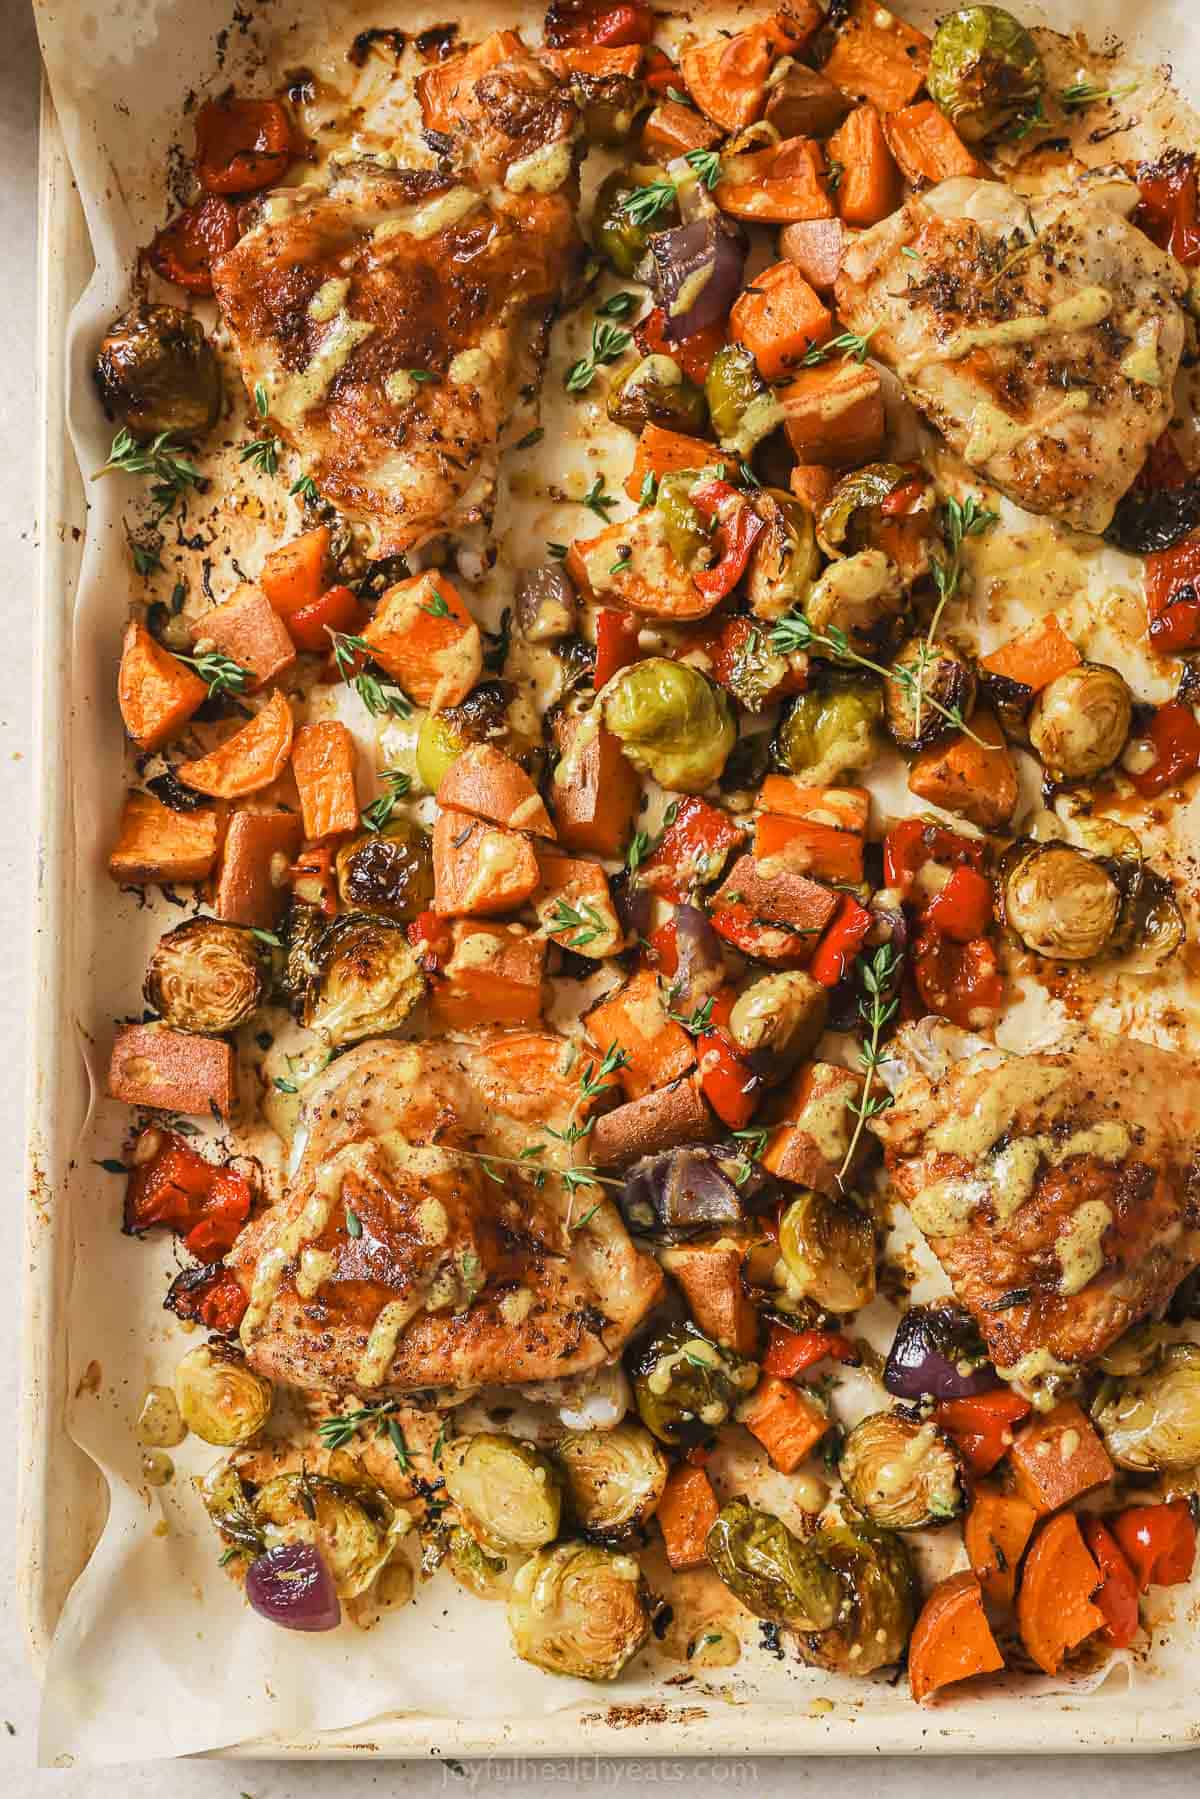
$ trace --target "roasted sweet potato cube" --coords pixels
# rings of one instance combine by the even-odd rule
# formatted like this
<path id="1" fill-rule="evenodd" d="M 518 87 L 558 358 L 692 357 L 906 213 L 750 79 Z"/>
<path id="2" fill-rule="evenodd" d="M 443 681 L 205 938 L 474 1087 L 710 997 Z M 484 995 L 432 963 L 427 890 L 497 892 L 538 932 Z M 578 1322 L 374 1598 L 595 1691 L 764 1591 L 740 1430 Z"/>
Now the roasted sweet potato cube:
<path id="1" fill-rule="evenodd" d="M 706 1542 L 708 1534 L 718 1515 L 719 1507 L 712 1485 L 703 1468 L 680 1463 L 672 1469 L 656 1513 L 670 1566 L 676 1571 L 706 1565 Z"/>
<path id="2" fill-rule="evenodd" d="M 588 958 L 601 959 L 615 953 L 625 939 L 612 902 L 607 874 L 598 862 L 538 850 L 537 857 L 541 880 L 532 902 L 548 939 Z"/>
<path id="3" fill-rule="evenodd" d="M 1115 1470 L 1100 1437 L 1081 1408 L 1073 1401 L 1062 1401 L 1048 1413 L 1036 1416 L 1016 1434 L 1008 1459 L 1018 1493 L 1041 1513 L 1053 1512 L 1113 1478 Z"/>
<path id="4" fill-rule="evenodd" d="M 109 1094 L 123 1103 L 198 1116 L 230 1118 L 236 1106 L 236 1057 L 232 1045 L 224 1040 L 175 1030 L 159 1023 L 121 1027 L 117 1034 L 110 1059 Z"/>
<path id="5" fill-rule="evenodd" d="M 754 1356 L 759 1340 L 759 1315 L 744 1292 L 741 1277 L 741 1249 L 719 1245 L 685 1245 L 665 1250 L 661 1255 L 662 1266 L 679 1283 L 694 1321 L 708 1337 L 744 1356 Z"/>
<path id="6" fill-rule="evenodd" d="M 767 1375 L 761 1379 L 751 1398 L 739 1414 L 740 1420 L 764 1446 L 774 1467 L 783 1473 L 791 1473 L 806 1459 L 829 1429 L 829 1416 L 814 1396 L 786 1381 Z"/>
<path id="7" fill-rule="evenodd" d="M 339 720 L 324 720 L 299 728 L 292 745 L 292 766 L 300 798 L 306 841 L 315 842 L 357 831 L 361 824 L 355 778 L 358 752 L 352 734 Z"/>
<path id="8" fill-rule="evenodd" d="M 251 690 L 260 688 L 287 671 L 296 661 L 295 645 L 281 618 L 260 586 L 244 582 L 226 599 L 197 621 L 190 632 L 195 651 L 214 651 L 228 658 L 253 676 Z"/>
<path id="9" fill-rule="evenodd" d="M 451 764 L 438 787 L 437 800 L 439 805 L 470 813 L 513 830 L 520 830 L 542 837 L 553 838 L 555 833 L 544 803 L 528 774 L 510 757 L 490 744 L 477 744 L 469 747 Z"/>
<path id="10" fill-rule="evenodd" d="M 789 1088 L 785 1104 L 786 1122 L 774 1129 L 762 1158 L 762 1165 L 774 1176 L 827 1193 L 837 1192 L 837 1176 L 853 1136 L 855 1120 L 849 1107 L 862 1088 L 862 1076 L 837 1065 L 815 1062 L 804 1067 Z"/>
<path id="11" fill-rule="evenodd" d="M 441 810 L 432 833 L 435 893 L 433 910 L 443 917 L 499 914 L 516 910 L 533 894 L 539 882 L 538 866 L 528 839 L 518 832 L 509 831 L 453 809 Z"/>
<path id="12" fill-rule="evenodd" d="M 444 979 L 434 982 L 431 992 L 431 1011 L 435 1021 L 445 1029 L 466 1030 L 486 1026 L 528 1027 L 541 1023 L 545 946 L 541 939 L 515 924 L 501 925 L 458 919 L 452 927 L 453 950 L 444 970 Z"/>
<path id="13" fill-rule="evenodd" d="M 738 858 L 715 896 L 715 909 L 742 904 L 749 907 L 757 918 L 785 926 L 791 931 L 804 935 L 813 947 L 838 907 L 840 896 L 800 872 L 784 871 L 764 875 L 759 869 L 753 855 L 748 854 Z"/>
<path id="14" fill-rule="evenodd" d="M 131 620 L 125 632 L 118 678 L 118 702 L 125 728 L 138 750 L 155 751 L 179 733 L 208 696 L 208 686 L 180 660 L 163 648 L 139 622 Z"/>
<path id="15" fill-rule="evenodd" d="M 561 756 L 553 777 L 551 803 L 560 842 L 566 849 L 612 858 L 623 856 L 632 833 L 641 793 L 640 777 L 622 752 L 618 738 L 602 727 L 595 729 L 584 719 L 564 717 L 557 726 Z"/>
<path id="16" fill-rule="evenodd" d="M 876 370 L 867 364 L 845 359 L 802 370 L 780 395 L 789 441 L 799 462 L 841 468 L 856 467 L 878 455 L 883 444 L 884 418 L 881 380 Z"/>
<path id="17" fill-rule="evenodd" d="M 228 922 L 271 930 L 281 918 L 291 891 L 288 871 L 299 852 L 304 835 L 300 817 L 295 813 L 238 811 L 229 821 L 220 856 L 213 907 L 217 917 Z"/>
<path id="18" fill-rule="evenodd" d="M 691 1076 L 624 1104 L 597 1118 L 588 1139 L 589 1155 L 598 1167 L 624 1168 L 645 1155 L 676 1148 L 689 1143 L 713 1140 L 718 1133 L 717 1121 Z"/>
<path id="19" fill-rule="evenodd" d="M 187 813 L 172 811 L 151 794 L 133 791 L 126 796 L 117 843 L 110 854 L 108 864 L 110 875 L 121 884 L 139 885 L 202 881 L 210 873 L 216 858 L 220 831 L 216 811 L 207 808 Z"/>
<path id="20" fill-rule="evenodd" d="M 695 1044 L 681 1026 L 668 1016 L 667 1007 L 656 978 L 651 970 L 640 970 L 620 987 L 607 994 L 584 1015 L 583 1022 L 589 1039 L 603 1055 L 615 1044 L 627 1057 L 617 1076 L 628 1098 L 636 1100 L 653 1089 L 666 1086 L 693 1068 L 696 1060 Z"/>
<path id="21" fill-rule="evenodd" d="M 962 733 L 920 752 L 909 767 L 909 790 L 918 797 L 964 817 L 984 830 L 997 831 L 1009 823 L 1020 796 L 1016 764 L 994 715 L 979 708 L 970 719 L 971 736 Z"/>
<path id="22" fill-rule="evenodd" d="M 478 681 L 482 670 L 482 640 L 480 630 L 453 584 L 440 572 L 427 571 L 387 588 L 371 621 L 361 633 L 376 661 L 417 703 L 435 712 L 461 703 Z"/>

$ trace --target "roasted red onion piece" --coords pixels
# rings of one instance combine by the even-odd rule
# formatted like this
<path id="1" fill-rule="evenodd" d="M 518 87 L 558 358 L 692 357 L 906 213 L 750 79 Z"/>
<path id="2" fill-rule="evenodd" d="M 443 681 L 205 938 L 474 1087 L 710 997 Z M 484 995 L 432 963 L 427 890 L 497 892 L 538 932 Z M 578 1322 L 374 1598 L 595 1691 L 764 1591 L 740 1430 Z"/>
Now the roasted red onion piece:
<path id="1" fill-rule="evenodd" d="M 247 1571 L 245 1582 L 246 1596 L 251 1606 L 259 1615 L 284 1628 L 313 1632 L 333 1629 L 341 1622 L 340 1604 L 332 1576 L 317 1550 L 309 1544 L 293 1543 L 272 1548 L 256 1558 Z"/>
<path id="2" fill-rule="evenodd" d="M 999 1385 L 994 1366 L 987 1360 L 979 1333 L 968 1315 L 950 1306 L 914 1306 L 901 1319 L 885 1366 L 883 1385 L 895 1396 L 915 1401 L 927 1395 L 943 1401 L 970 1396 Z"/>
<path id="3" fill-rule="evenodd" d="M 698 218 L 687 224 L 651 235 L 648 246 L 653 262 L 651 281 L 656 305 L 664 309 L 663 336 L 668 342 L 678 342 L 725 320 L 742 287 L 746 248 L 743 233 L 722 216 L 715 214 Z"/>
<path id="4" fill-rule="evenodd" d="M 671 1009 L 688 1018 L 720 989 L 726 977 L 720 939 L 705 914 L 697 907 L 684 903 L 676 906 L 674 918 L 676 928 L 677 970 L 670 983 Z"/>
<path id="5" fill-rule="evenodd" d="M 644 1157 L 631 1168 L 619 1198 L 620 1208 L 633 1234 L 673 1243 L 719 1227 L 739 1225 L 764 1191 L 775 1186 L 757 1166 L 743 1158 L 738 1142 L 719 1144 L 699 1144 Z"/>

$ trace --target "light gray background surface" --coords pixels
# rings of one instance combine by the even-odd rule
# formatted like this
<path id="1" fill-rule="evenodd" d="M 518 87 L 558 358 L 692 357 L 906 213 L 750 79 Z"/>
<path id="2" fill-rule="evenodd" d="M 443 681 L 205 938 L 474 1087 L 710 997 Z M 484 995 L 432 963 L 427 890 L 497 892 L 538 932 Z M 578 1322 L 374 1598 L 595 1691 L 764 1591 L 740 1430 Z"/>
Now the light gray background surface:
<path id="1" fill-rule="evenodd" d="M 320 1799 L 361 1799 L 385 1793 L 469 1792 L 491 1786 L 542 1799 L 571 1785 L 612 1790 L 752 1791 L 766 1795 L 848 1792 L 858 1799 L 958 1799 L 964 1792 L 987 1799 L 1036 1794 L 1036 1799 L 1124 1799 L 1131 1791 L 1142 1799 L 1193 1792 L 1200 1773 L 1200 1753 L 1150 1758 L 922 1760 L 821 1760 L 747 1763 L 627 1762 L 444 1764 L 387 1763 L 369 1766 L 191 1762 L 106 1770 L 34 1771 L 38 1690 L 27 1665 L 22 1621 L 14 1592 L 14 1458 L 10 1451 L 8 1479 L 0 1478 L 0 1796 L 35 1795 L 42 1799 Z M 41 522 L 35 516 L 37 421 L 35 231 L 39 62 L 28 0 L 0 0 L 0 468 L 0 869 L 0 1050 L 7 1076 L 0 1084 L 0 1151 L 5 1161 L 0 1219 L 0 1412 L 6 1440 L 13 1445 L 19 1370 L 17 1296 L 21 1267 L 23 1057 L 33 808 L 28 757 L 32 682 L 33 599 Z M 393 15 L 381 4 L 381 24 Z"/>

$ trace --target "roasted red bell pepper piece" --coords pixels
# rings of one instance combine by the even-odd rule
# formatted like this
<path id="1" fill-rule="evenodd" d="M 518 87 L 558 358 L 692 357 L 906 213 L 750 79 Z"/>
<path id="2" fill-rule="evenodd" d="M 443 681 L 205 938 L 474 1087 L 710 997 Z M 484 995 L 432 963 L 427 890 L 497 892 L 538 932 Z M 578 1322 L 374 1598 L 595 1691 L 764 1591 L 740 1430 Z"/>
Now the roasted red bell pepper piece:
<path id="1" fill-rule="evenodd" d="M 181 1236 L 188 1251 L 204 1261 L 216 1261 L 228 1251 L 249 1214 L 254 1196 L 248 1179 L 232 1168 L 214 1164 L 195 1152 L 177 1133 L 154 1131 L 159 1140 L 145 1160 L 136 1161 L 130 1173 L 125 1199 L 123 1229 L 133 1235 L 160 1224 Z"/>
<path id="2" fill-rule="evenodd" d="M 747 956 L 768 961 L 776 965 L 803 962 L 810 953 L 811 941 L 809 936 L 788 930 L 786 926 L 761 922 L 748 904 L 739 902 L 721 907 L 710 915 L 710 922 L 716 932 Z"/>
<path id="3" fill-rule="evenodd" d="M 1136 1637 L 1140 1624 L 1137 1582 L 1128 1560 L 1105 1522 L 1094 1514 L 1082 1514 L 1079 1520 L 1086 1544 L 1100 1571 L 1102 1584 L 1093 1596 L 1093 1602 L 1107 1619 L 1102 1639 L 1115 1648 L 1128 1647 Z"/>
<path id="4" fill-rule="evenodd" d="M 449 923 L 432 910 L 424 910 L 407 926 L 406 935 L 425 973 L 431 975 L 440 973 L 453 953 L 453 936 Z"/>
<path id="5" fill-rule="evenodd" d="M 843 1363 L 857 1363 L 858 1357 L 853 1344 L 841 1333 L 816 1330 L 795 1331 L 773 1320 L 769 1326 L 769 1343 L 761 1364 L 765 1372 L 783 1379 L 792 1379 L 828 1357 Z"/>
<path id="6" fill-rule="evenodd" d="M 668 88 L 673 87 L 686 93 L 686 84 L 677 65 L 657 46 L 649 46 L 646 51 L 641 78 L 648 89 L 656 95 L 665 94 Z"/>
<path id="7" fill-rule="evenodd" d="M 717 523 L 714 538 L 720 557 L 712 567 L 693 573 L 693 582 L 699 592 L 709 599 L 721 600 L 731 593 L 745 572 L 754 545 L 765 526 L 765 522 L 748 503 L 744 495 L 725 481 L 713 480 L 692 487 L 689 497 L 692 505 L 701 516 Z"/>
<path id="8" fill-rule="evenodd" d="M 289 870 L 294 896 L 300 902 L 319 908 L 326 917 L 334 917 L 338 909 L 336 881 L 333 868 L 333 853 L 328 846 L 306 848 Z"/>
<path id="9" fill-rule="evenodd" d="M 677 928 L 673 918 L 653 931 L 648 941 L 649 947 L 645 956 L 646 964 L 668 979 L 676 973 L 678 965 Z"/>
<path id="10" fill-rule="evenodd" d="M 1152 1585 L 1171 1586 L 1185 1583 L 1191 1576 L 1196 1546 L 1196 1526 L 1186 1500 L 1176 1500 L 1167 1503 L 1126 1509 L 1109 1517 L 1106 1521 L 1132 1570 L 1139 1590 L 1143 1592 Z"/>
<path id="11" fill-rule="evenodd" d="M 790 695 L 804 691 L 807 685 L 807 657 L 802 653 L 789 657 L 785 671 L 772 688 L 759 687 L 752 659 L 757 652 L 753 638 L 761 645 L 769 634 L 761 622 L 740 614 L 722 619 L 714 632 L 701 641 L 710 658 L 712 677 L 739 700 L 748 691 L 739 678 L 739 662 L 755 685 L 754 705 L 751 709 L 757 710 Z M 683 654 L 695 645 L 683 645 Z"/>
<path id="12" fill-rule="evenodd" d="M 908 516 L 926 492 L 927 482 L 925 476 L 918 473 L 899 483 L 881 503 L 880 510 L 887 517 Z"/>
<path id="13" fill-rule="evenodd" d="M 225 195 L 254 192 L 280 182 L 292 157 L 292 132 L 287 110 L 276 100 L 244 100 L 232 97 L 204 102 L 196 114 L 195 174 L 206 192 Z"/>
<path id="14" fill-rule="evenodd" d="M 872 924 L 872 914 L 850 895 L 846 894 L 816 949 L 808 970 L 813 979 L 828 987 L 833 987 L 849 974 Z"/>
<path id="15" fill-rule="evenodd" d="M 236 210 L 229 201 L 216 195 L 210 195 L 176 215 L 155 237 L 148 253 L 151 265 L 160 276 L 192 293 L 209 296 L 213 293 L 212 263 L 237 243 L 240 233 Z"/>
<path id="16" fill-rule="evenodd" d="M 593 685 L 597 692 L 620 670 L 636 662 L 641 654 L 638 643 L 640 624 L 635 616 L 613 608 L 601 608 L 596 615 L 596 655 Z"/>
<path id="17" fill-rule="evenodd" d="M 553 0 L 544 20 L 544 37 L 547 45 L 557 48 L 619 47 L 649 43 L 654 31 L 654 16 L 650 9 L 631 0 L 621 0 L 616 4 L 605 5 L 602 0 Z"/>
<path id="18" fill-rule="evenodd" d="M 710 326 L 677 343 L 669 342 L 664 335 L 665 311 L 657 307 L 635 327 L 635 336 L 643 355 L 660 354 L 669 356 L 678 363 L 688 378 L 702 385 L 715 354 L 725 345 L 726 337 L 724 326 Z"/>
<path id="19" fill-rule="evenodd" d="M 285 620 L 286 627 L 298 649 L 315 654 L 322 654 L 328 650 L 330 641 L 328 633 L 332 631 L 358 636 L 366 619 L 364 610 L 350 588 L 342 584 L 328 589 L 316 600 L 298 609 Z"/>
<path id="20" fill-rule="evenodd" d="M 703 1033 L 697 1038 L 696 1047 L 702 1092 L 721 1121 L 731 1130 L 741 1130 L 749 1124 L 763 1091 L 761 1080 L 745 1059 L 740 1056 L 722 1032 Z"/>
<path id="21" fill-rule="evenodd" d="M 902 898 L 908 898 L 915 880 L 921 869 L 930 861 L 946 866 L 964 866 L 982 870 L 984 855 L 984 845 L 926 819 L 909 818 L 899 822 L 886 835 L 884 842 L 884 883 L 886 887 L 897 890 Z"/>
<path id="22" fill-rule="evenodd" d="M 1150 767 L 1130 777 L 1136 789 L 1145 797 L 1154 797 L 1166 789 L 1177 785 L 1200 769 L 1200 726 L 1191 707 L 1181 701 L 1172 701 L 1156 709 L 1146 733 L 1157 757 Z"/>
<path id="23" fill-rule="evenodd" d="M 694 885 L 710 883 L 718 876 L 731 850 L 744 841 L 744 834 L 727 813 L 694 795 L 678 801 L 671 823 L 665 827 L 652 852 L 642 865 L 642 877 L 661 896 L 674 900 L 683 900 Z"/>
<path id="24" fill-rule="evenodd" d="M 959 866 L 952 871 L 946 884 L 931 900 L 924 914 L 924 922 L 931 929 L 960 943 L 966 943 L 985 934 L 993 922 L 993 899 L 991 886 L 985 877 L 971 867 Z"/>
<path id="25" fill-rule="evenodd" d="M 165 1298 L 163 1307 L 181 1318 L 201 1324 L 210 1331 L 230 1336 L 237 1332 L 248 1305 L 248 1298 L 236 1276 L 221 1263 L 208 1266 L 182 1270 L 175 1278 Z"/>
<path id="26" fill-rule="evenodd" d="M 1133 222 L 1184 265 L 1190 267 L 1200 262 L 1200 208 L 1197 190 L 1196 159 L 1191 153 L 1172 151 L 1156 163 L 1139 165 L 1138 184 L 1142 199 L 1133 216 Z"/>
<path id="27" fill-rule="evenodd" d="M 1177 653 L 1200 645 L 1200 534 L 1195 534 L 1168 550 L 1151 553 L 1145 557 L 1145 582 L 1149 639 L 1155 649 L 1164 653 Z"/>
<path id="28" fill-rule="evenodd" d="M 937 1424 L 950 1435 L 973 1473 L 983 1475 L 995 1467 L 1012 1446 L 1013 1427 L 1030 1413 L 1032 1404 L 1026 1399 L 1004 1386 L 976 1395 L 942 1402 L 935 1408 L 934 1417 Z"/>
<path id="29" fill-rule="evenodd" d="M 1003 996 L 1003 981 L 994 944 L 988 938 L 977 938 L 963 944 L 928 928 L 918 935 L 911 960 L 917 990 L 927 1009 L 963 1027 L 978 1026 L 989 1022 L 977 1014 L 997 1011 Z"/>

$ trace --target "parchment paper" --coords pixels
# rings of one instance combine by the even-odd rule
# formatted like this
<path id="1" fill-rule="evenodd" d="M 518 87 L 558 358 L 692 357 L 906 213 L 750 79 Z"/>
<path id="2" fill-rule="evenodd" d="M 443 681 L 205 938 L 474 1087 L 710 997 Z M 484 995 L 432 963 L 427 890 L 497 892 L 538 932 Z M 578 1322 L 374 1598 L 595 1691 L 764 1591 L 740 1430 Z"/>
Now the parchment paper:
<path id="1" fill-rule="evenodd" d="M 146 951 L 180 913 L 157 901 L 144 910 L 110 884 L 104 866 L 123 784 L 123 743 L 113 694 L 119 642 L 136 584 L 120 521 L 138 495 L 122 476 L 91 485 L 85 561 L 76 603 L 69 762 L 77 817 L 76 909 L 73 924 L 77 1020 L 96 1098 L 77 1146 L 77 1164 L 91 1173 L 74 1191 L 75 1270 L 66 1316 L 72 1366 L 69 1429 L 109 1482 L 110 1514 L 99 1545 L 70 1595 L 52 1651 L 45 1696 L 41 1757 L 110 1763 L 202 1751 L 263 1734 L 283 1735 L 360 1725 L 395 1710 L 502 1722 L 559 1709 L 667 1696 L 693 1705 L 759 1702 L 803 1714 L 815 1698 L 855 1709 L 867 1750 L 872 1717 L 909 1707 L 907 1696 L 882 1682 L 839 1682 L 757 1650 L 752 1630 L 738 1668 L 674 1692 L 661 1682 L 684 1671 L 680 1662 L 644 1657 L 612 1692 L 542 1675 L 510 1654 L 502 1608 L 465 1596 L 445 1574 L 368 1632 L 346 1627 L 324 1638 L 295 1637 L 258 1621 L 216 1566 L 217 1542 L 190 1484 L 220 1453 L 192 1440 L 172 1453 L 178 1472 L 168 1488 L 147 1487 L 132 1426 L 147 1383 L 167 1380 L 183 1345 L 160 1309 L 172 1256 L 166 1246 L 131 1242 L 118 1232 L 123 1182 L 96 1164 L 118 1153 L 128 1116 L 101 1096 L 113 1019 L 136 1012 Z M 410 32 L 453 15 L 473 38 L 495 24 L 522 23 L 534 39 L 541 14 L 477 5 L 393 10 L 361 0 L 334 7 L 308 0 L 227 10 L 227 0 L 115 0 L 110 7 L 59 0 L 36 7 L 44 54 L 95 248 L 97 274 L 77 310 L 69 342 L 71 431 L 84 474 L 103 464 L 111 434 L 96 403 L 89 370 L 103 328 L 127 300 L 134 255 L 172 209 L 163 174 L 186 106 L 237 82 L 244 91 L 273 92 L 285 74 L 303 66 L 376 107 L 392 76 L 372 62 L 356 77 L 343 54 L 356 30 L 397 23 Z M 210 559 L 217 598 L 234 585 L 233 557 L 256 559 L 297 524 L 279 482 L 233 500 L 218 471 L 209 506 L 223 510 L 215 542 L 178 553 L 178 561 Z M 1139 54 L 1200 71 L 1189 3 L 1139 8 Z M 556 461 L 547 472 L 564 485 L 595 472 L 580 431 L 599 409 L 555 398 L 546 422 Z M 1137 1682 L 1145 1704 L 1148 1683 L 1166 1680 L 1183 1701 L 1194 1629 L 1180 1630 Z M 513 503 L 509 548 L 564 534 L 561 505 Z M 1067 29 L 1085 12 L 1092 41 L 1132 23 L 1122 0 L 1065 4 L 1056 21 Z M 1142 1033 L 1177 1042 L 1179 1028 L 1135 995 L 1120 999 L 1118 1014 Z M 1007 1026 L 1014 1043 L 1055 1028 L 1044 1007 L 1021 1014 Z M 554 371 L 582 352 L 582 322 L 557 330 Z M 1106 561 L 1091 577 L 1119 603 L 1130 572 Z M 1095 1704 L 1132 1706 L 1123 1669 L 1108 1669 L 1106 1695 Z M 1010 601 L 1000 597 L 979 624 L 988 642 L 1000 636 Z M 1023 1700 L 999 1688 L 960 1703 L 1015 1706 Z M 222 441 L 246 437 L 240 395 Z M 704 8 L 705 30 L 737 16 Z M 839 1394 L 847 1416 L 873 1402 Z M 1011 606 L 1036 605 L 1037 595 L 1013 589 Z M 926 22 L 930 9 L 903 8 Z"/>

